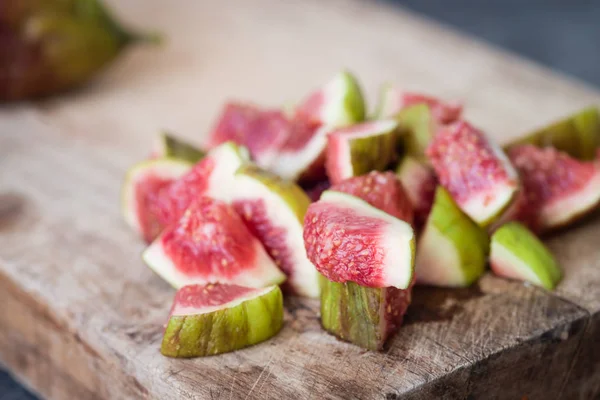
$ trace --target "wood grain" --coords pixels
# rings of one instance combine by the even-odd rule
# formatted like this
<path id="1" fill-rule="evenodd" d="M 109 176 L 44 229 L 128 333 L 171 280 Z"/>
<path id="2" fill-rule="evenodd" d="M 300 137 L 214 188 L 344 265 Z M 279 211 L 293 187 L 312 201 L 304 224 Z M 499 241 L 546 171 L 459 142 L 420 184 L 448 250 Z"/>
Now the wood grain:
<path id="1" fill-rule="evenodd" d="M 172 360 L 160 356 L 158 349 L 173 290 L 147 269 L 139 258 L 144 245 L 121 221 L 118 200 L 121 181 L 126 168 L 149 153 L 151 136 L 160 128 L 169 128 L 199 143 L 226 97 L 248 99 L 274 106 L 297 98 L 341 68 L 349 67 L 362 78 L 371 100 L 380 82 L 390 80 L 409 88 L 466 100 L 467 116 L 502 142 L 585 105 L 600 103 L 599 93 L 524 61 L 483 46 L 430 23 L 380 4 L 349 1 L 279 1 L 168 2 L 134 0 L 112 4 L 130 22 L 159 28 L 169 36 L 168 47 L 133 49 L 85 90 L 41 103 L 9 106 L 0 110 L 0 305 L 0 361 L 41 394 L 50 398 L 180 398 L 417 399 L 440 398 L 595 398 L 599 397 L 600 265 L 600 219 L 596 217 L 566 233 L 555 236 L 548 241 L 566 270 L 566 278 L 553 295 L 532 287 L 486 275 L 476 287 L 464 290 L 417 289 L 406 324 L 385 353 L 371 353 L 336 340 L 319 329 L 316 301 L 289 299 L 286 305 L 286 326 L 274 340 L 239 352 L 196 360 Z"/>

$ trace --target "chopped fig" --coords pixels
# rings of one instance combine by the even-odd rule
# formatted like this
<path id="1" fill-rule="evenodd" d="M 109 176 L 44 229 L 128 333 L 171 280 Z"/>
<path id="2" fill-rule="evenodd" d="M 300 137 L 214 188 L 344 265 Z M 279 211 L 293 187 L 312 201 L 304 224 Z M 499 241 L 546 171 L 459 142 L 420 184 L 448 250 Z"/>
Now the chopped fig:
<path id="1" fill-rule="evenodd" d="M 396 173 L 404 188 L 413 207 L 414 213 L 415 226 L 420 230 L 424 224 L 431 210 L 433 203 L 437 184 L 437 180 L 433 171 L 429 166 L 413 157 L 406 155 L 396 168 Z"/>
<path id="2" fill-rule="evenodd" d="M 161 351 L 164 356 L 183 358 L 207 356 L 230 352 L 262 342 L 276 335 L 283 327 L 283 297 L 279 288 L 275 286 L 257 289 L 219 283 L 204 285 L 193 285 L 182 287 L 176 294 L 162 342 Z"/>
<path id="3" fill-rule="evenodd" d="M 185 161 L 167 158 L 148 160 L 137 164 L 128 171 L 122 190 L 122 210 L 125 222 L 149 243 L 162 231 L 162 225 L 157 218 L 156 202 L 161 193 L 173 182 L 180 178 L 192 168 L 192 164 Z"/>
<path id="4" fill-rule="evenodd" d="M 162 132 L 157 136 L 151 158 L 169 158 L 180 159 L 191 163 L 195 163 L 201 160 L 205 156 L 204 152 L 192 145 L 166 132 Z"/>
<path id="5" fill-rule="evenodd" d="M 153 204 L 149 204 L 148 209 L 152 214 L 148 217 L 156 221 L 156 228 L 153 233 L 159 233 L 166 227 L 172 224 L 180 218 L 191 202 L 201 196 L 206 195 L 217 199 L 228 200 L 234 187 L 233 181 L 235 173 L 239 167 L 248 161 L 248 155 L 245 149 L 237 146 L 232 142 L 226 142 L 210 151 L 206 156 L 185 174 L 160 191 L 157 195 L 151 198 Z M 155 236 L 146 238 L 152 240 Z"/>
<path id="6" fill-rule="evenodd" d="M 305 217 L 304 239 L 307 255 L 318 271 L 330 280 L 337 282 L 353 281 L 363 286 L 374 287 L 395 287 L 401 289 L 407 289 L 413 277 L 415 240 L 413 230 L 409 224 L 389 214 L 374 207 L 357 197 L 340 192 L 329 190 L 323 193 L 319 201 L 310 205 Z"/>
<path id="7" fill-rule="evenodd" d="M 365 106 L 362 92 L 357 80 L 352 74 L 347 71 L 342 71 L 325 85 L 309 95 L 295 110 L 295 119 L 300 119 L 308 122 L 312 124 L 327 125 L 334 127 L 338 127 L 359 122 L 365 119 Z"/>
<path id="8" fill-rule="evenodd" d="M 232 203 L 235 209 L 242 218 L 248 228 L 262 243 L 268 253 L 287 276 L 286 287 L 292 293 L 309 297 L 318 297 L 319 293 L 318 274 L 315 268 L 306 256 L 303 240 L 303 222 L 306 211 L 311 202 L 302 189 L 291 181 L 285 181 L 273 174 L 251 165 L 247 165 L 240 168 L 236 174 L 235 189 L 232 199 Z"/>
<path id="9" fill-rule="evenodd" d="M 224 108 L 206 144 L 209 149 L 226 142 L 231 141 L 248 149 L 253 160 L 260 166 L 264 168 L 269 168 L 274 159 L 290 135 L 290 122 L 283 112 L 276 110 L 264 110 L 252 105 L 237 103 L 228 103 Z"/>
<path id="10" fill-rule="evenodd" d="M 529 282 L 535 285 L 551 290 L 560 282 L 562 275 L 560 268 L 553 256 L 540 240 L 524 226 L 516 222 L 511 222 L 499 228 L 493 235 L 491 239 L 490 266 L 492 270 L 496 275 L 507 278 Z"/>
<path id="11" fill-rule="evenodd" d="M 380 350 L 388 337 L 399 328 L 411 298 L 411 289 L 399 289 L 394 287 L 376 288 L 361 286 L 353 282 L 340 283 L 330 281 L 321 275 L 321 320 L 324 328 L 341 339 L 346 340 L 365 348 L 373 350 Z M 412 219 L 412 208 L 399 180 L 391 172 L 383 173 L 374 171 L 369 174 L 344 180 L 331 188 L 333 190 L 350 194 L 360 198 L 375 207 L 409 223 Z"/>
<path id="12" fill-rule="evenodd" d="M 481 226 L 489 225 L 499 218 L 506 209 L 511 205 L 519 190 L 518 174 L 502 150 L 482 132 L 465 122 L 461 121 L 441 129 L 428 148 L 426 153 L 438 177 L 440 184 L 446 188 L 460 208 L 472 219 Z"/>
<path id="13" fill-rule="evenodd" d="M 340 283 L 330 281 L 321 275 L 321 322 L 324 329 L 341 339 L 370 350 L 382 350 L 387 339 L 400 327 L 404 315 L 411 301 L 411 288 L 404 290 L 392 287 L 380 288 L 373 288 L 361 286 L 353 282 Z"/>
<path id="14" fill-rule="evenodd" d="M 520 174 L 526 199 L 524 202 L 527 209 L 514 217 L 528 224 L 530 228 L 538 232 L 543 232 L 565 226 L 587 214 L 597 208 L 600 203 L 600 161 L 588 162 L 575 160 L 564 153 L 552 148 L 540 148 L 530 145 L 523 145 L 511 149 L 509 154 L 510 158 Z"/>
<path id="15" fill-rule="evenodd" d="M 424 104 L 430 109 L 436 121 L 442 124 L 446 124 L 451 123 L 459 119 L 462 112 L 462 105 L 457 103 L 445 103 L 438 99 L 431 96 L 403 91 L 388 84 L 382 88 L 378 108 L 376 114 L 376 118 L 388 118 L 395 117 L 400 111 L 412 106 L 419 104 Z"/>
<path id="16" fill-rule="evenodd" d="M 380 120 L 378 121 L 371 121 L 335 130 L 328 135 L 326 162 L 326 170 L 330 183 L 335 184 L 351 177 L 365 174 L 373 170 L 383 171 L 395 157 L 395 146 L 398 124 L 393 120 Z"/>
<path id="17" fill-rule="evenodd" d="M 489 250 L 489 239 L 487 233 L 458 208 L 447 191 L 441 187 L 437 187 L 434 204 L 422 234 L 417 245 L 416 268 L 416 278 L 418 284 L 446 287 L 465 287 L 470 285 L 474 282 L 485 272 L 486 260 Z"/>
<path id="18" fill-rule="evenodd" d="M 410 224 L 413 222 L 413 215 L 412 206 L 409 198 L 401 183 L 395 175 L 391 172 L 382 172 L 372 171 L 371 173 L 364 175 L 347 179 L 331 187 L 332 190 L 349 194 L 357 197 L 369 203 L 370 205 Z"/>
<path id="19" fill-rule="evenodd" d="M 281 283 L 285 280 L 285 276 L 270 258 L 257 238 L 253 236 L 235 210 L 230 206 L 223 202 L 206 197 L 202 197 L 193 200 L 179 221 L 167 227 L 162 233 L 143 253 L 143 258 L 147 265 L 166 281 L 176 288 L 191 284 L 226 283 L 258 288 Z"/>
<path id="20" fill-rule="evenodd" d="M 329 189 L 331 185 L 328 180 L 323 180 L 325 181 L 321 181 L 309 185 L 305 185 L 303 188 L 308 196 L 312 202 L 318 201 L 321 195 L 325 190 Z"/>
<path id="21" fill-rule="evenodd" d="M 589 107 L 526 136 L 506 146 L 508 150 L 524 144 L 531 144 L 540 147 L 553 147 L 570 155 L 570 156 L 580 160 L 589 161 L 595 159 L 596 155 L 596 151 L 600 146 L 600 113 L 598 109 L 594 107 Z"/>
<path id="22" fill-rule="evenodd" d="M 365 113 L 363 96 L 356 79 L 349 72 L 342 72 L 337 75 L 327 84 L 322 88 L 311 94 L 296 110 L 291 125 L 288 139 L 280 150 L 270 169 L 285 179 L 305 181 L 319 181 L 325 179 L 325 151 L 327 143 L 327 134 L 334 128 L 353 124 L 362 121 Z"/>

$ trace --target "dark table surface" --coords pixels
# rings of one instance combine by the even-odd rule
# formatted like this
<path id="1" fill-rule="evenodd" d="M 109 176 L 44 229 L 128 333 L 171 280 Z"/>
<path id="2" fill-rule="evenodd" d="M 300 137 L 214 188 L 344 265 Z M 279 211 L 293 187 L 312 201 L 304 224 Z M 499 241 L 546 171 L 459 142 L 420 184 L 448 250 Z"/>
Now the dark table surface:
<path id="1" fill-rule="evenodd" d="M 512 51 L 567 74 L 574 76 L 600 88 L 600 2 L 595 0 L 485 0 L 388 0 L 394 3 L 425 15 L 494 44 Z M 17 383 L 5 372 L 0 369 L 0 400 L 34 400 L 37 399 Z"/>

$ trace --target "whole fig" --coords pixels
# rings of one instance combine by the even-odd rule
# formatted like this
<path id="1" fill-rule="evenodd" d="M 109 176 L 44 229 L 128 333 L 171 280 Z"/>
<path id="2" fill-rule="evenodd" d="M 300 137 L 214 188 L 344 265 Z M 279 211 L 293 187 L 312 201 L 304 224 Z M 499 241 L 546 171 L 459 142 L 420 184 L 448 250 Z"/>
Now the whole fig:
<path id="1" fill-rule="evenodd" d="M 11 101 L 42 97 L 67 90 L 85 82 L 110 63 L 126 45 L 139 40 L 155 40 L 156 37 L 135 34 L 122 27 L 110 14 L 99 0 L 0 0 L 0 101 Z"/>

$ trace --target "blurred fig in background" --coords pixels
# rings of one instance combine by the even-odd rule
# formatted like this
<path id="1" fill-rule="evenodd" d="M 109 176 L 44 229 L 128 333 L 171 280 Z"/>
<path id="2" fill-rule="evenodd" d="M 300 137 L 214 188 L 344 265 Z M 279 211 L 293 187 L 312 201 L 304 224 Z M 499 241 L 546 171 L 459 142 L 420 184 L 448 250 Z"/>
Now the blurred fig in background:
<path id="1" fill-rule="evenodd" d="M 99 0 L 0 0 L 0 101 L 21 100 L 46 96 L 72 88 L 85 82 L 110 63 L 128 44 L 138 41 L 158 41 L 156 36 L 139 35 L 131 32 L 119 25 Z"/>

